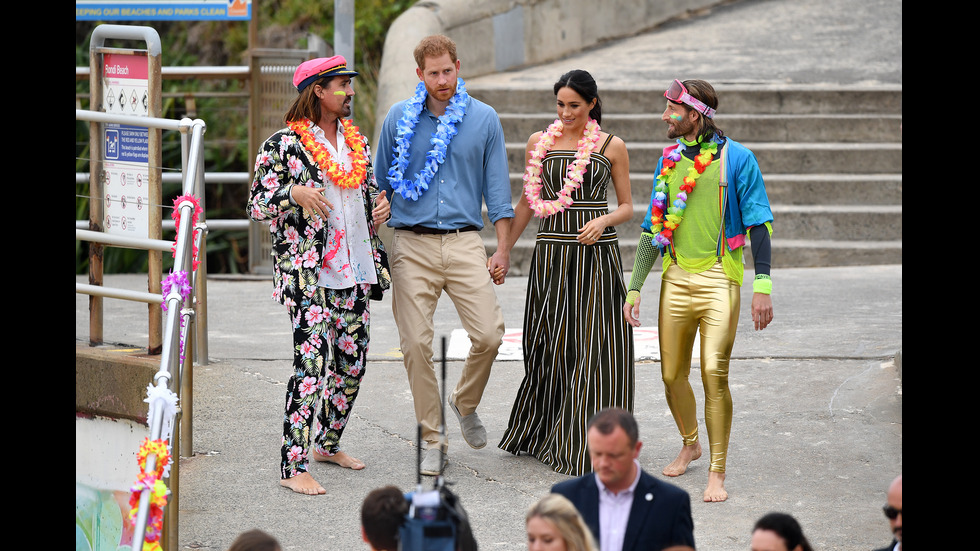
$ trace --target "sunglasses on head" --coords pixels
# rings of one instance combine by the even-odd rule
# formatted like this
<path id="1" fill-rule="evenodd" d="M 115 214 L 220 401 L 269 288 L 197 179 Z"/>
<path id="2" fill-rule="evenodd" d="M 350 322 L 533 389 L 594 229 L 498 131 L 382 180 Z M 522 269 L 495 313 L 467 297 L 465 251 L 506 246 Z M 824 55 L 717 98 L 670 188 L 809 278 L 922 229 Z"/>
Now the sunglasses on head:
<path id="1" fill-rule="evenodd" d="M 709 107 L 704 103 L 690 95 L 687 89 L 679 80 L 675 79 L 670 85 L 663 95 L 671 101 L 687 104 L 708 118 L 712 118 L 716 110 Z"/>
<path id="2" fill-rule="evenodd" d="M 888 519 L 892 520 L 897 519 L 898 515 L 902 514 L 902 510 L 889 505 L 883 506 L 883 511 L 885 515 Z"/>

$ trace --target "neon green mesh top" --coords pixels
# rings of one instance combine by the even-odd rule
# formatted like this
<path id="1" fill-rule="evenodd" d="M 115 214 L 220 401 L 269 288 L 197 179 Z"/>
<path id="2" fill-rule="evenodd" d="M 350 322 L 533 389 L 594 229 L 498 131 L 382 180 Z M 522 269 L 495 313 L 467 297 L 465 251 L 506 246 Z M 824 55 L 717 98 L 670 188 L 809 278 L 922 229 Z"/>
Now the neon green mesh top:
<path id="1" fill-rule="evenodd" d="M 673 234 L 674 249 L 678 266 L 690 273 L 699 273 L 709 269 L 717 260 L 717 252 L 721 221 L 720 158 L 716 157 L 698 179 L 693 191 L 688 195 L 683 220 Z M 742 247 L 730 252 L 723 243 L 722 248 L 722 264 L 726 275 L 740 286 L 743 281 L 744 270 L 742 252 Z M 669 193 L 669 203 L 673 203 L 683 181 L 683 177 L 694 164 L 693 160 L 682 155 L 668 179 Z M 663 260 L 663 269 L 665 272 L 674 260 L 666 253 Z"/>

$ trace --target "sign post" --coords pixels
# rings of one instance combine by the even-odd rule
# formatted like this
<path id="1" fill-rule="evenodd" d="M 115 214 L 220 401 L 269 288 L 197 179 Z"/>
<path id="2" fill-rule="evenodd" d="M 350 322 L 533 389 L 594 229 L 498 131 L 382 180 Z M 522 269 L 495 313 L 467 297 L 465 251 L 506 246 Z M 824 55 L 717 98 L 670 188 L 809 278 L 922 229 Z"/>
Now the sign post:
<path id="1" fill-rule="evenodd" d="M 93 123 L 90 128 L 91 165 L 90 176 L 90 230 L 161 240 L 162 163 L 161 131 L 138 126 Z M 157 31 L 148 27 L 100 25 L 93 31 L 90 49 L 90 105 L 103 112 L 122 115 L 160 117 L 162 112 L 161 89 L 161 44 Z M 148 304 L 149 354 L 159 354 L 162 346 L 162 314 L 158 305 Z M 103 342 L 102 311 L 102 297 L 90 296 L 90 344 L 97 345 Z M 104 245 L 89 243 L 89 284 L 102 286 Z M 148 292 L 160 293 L 162 278 L 162 254 L 158 251 L 148 251 Z M 106 40 L 140 41 L 145 45 L 143 49 L 107 47 Z"/>

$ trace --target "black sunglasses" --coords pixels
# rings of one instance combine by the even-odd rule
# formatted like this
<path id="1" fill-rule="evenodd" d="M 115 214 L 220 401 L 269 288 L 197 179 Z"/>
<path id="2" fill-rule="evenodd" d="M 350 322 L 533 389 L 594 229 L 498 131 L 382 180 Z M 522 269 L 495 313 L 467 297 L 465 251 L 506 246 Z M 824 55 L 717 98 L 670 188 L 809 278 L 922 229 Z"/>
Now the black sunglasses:
<path id="1" fill-rule="evenodd" d="M 902 510 L 889 505 L 883 506 L 883 511 L 886 517 L 892 520 L 897 519 L 898 515 L 902 514 Z"/>

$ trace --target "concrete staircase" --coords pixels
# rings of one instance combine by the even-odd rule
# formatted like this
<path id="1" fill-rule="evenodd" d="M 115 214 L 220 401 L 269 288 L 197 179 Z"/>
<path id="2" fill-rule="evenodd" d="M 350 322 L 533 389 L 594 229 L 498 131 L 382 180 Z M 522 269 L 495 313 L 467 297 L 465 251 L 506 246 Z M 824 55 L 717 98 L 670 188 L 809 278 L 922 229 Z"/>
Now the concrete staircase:
<path id="1" fill-rule="evenodd" d="M 889 264 L 902 264 L 902 90 L 900 86 L 860 87 L 794 86 L 718 86 L 721 113 L 715 117 L 720 128 L 728 135 L 749 147 L 758 158 L 774 213 L 773 268 Z M 662 91 L 601 89 L 604 130 L 624 138 L 630 155 L 631 184 L 635 214 L 631 222 L 618 227 L 625 270 L 631 269 L 642 220 L 649 201 L 654 173 L 662 148 L 669 145 L 660 116 L 664 105 Z M 551 90 L 516 91 L 511 89 L 468 86 L 470 94 L 495 107 L 501 118 L 507 143 L 513 200 L 520 198 L 526 137 L 545 128 L 556 116 Z M 512 273 L 525 274 L 538 225 L 532 220 L 512 254 Z M 491 252 L 497 245 L 491 225 L 482 232 Z M 616 205 L 614 190 L 610 190 L 610 205 Z M 745 261 L 751 266 L 750 253 Z"/>

